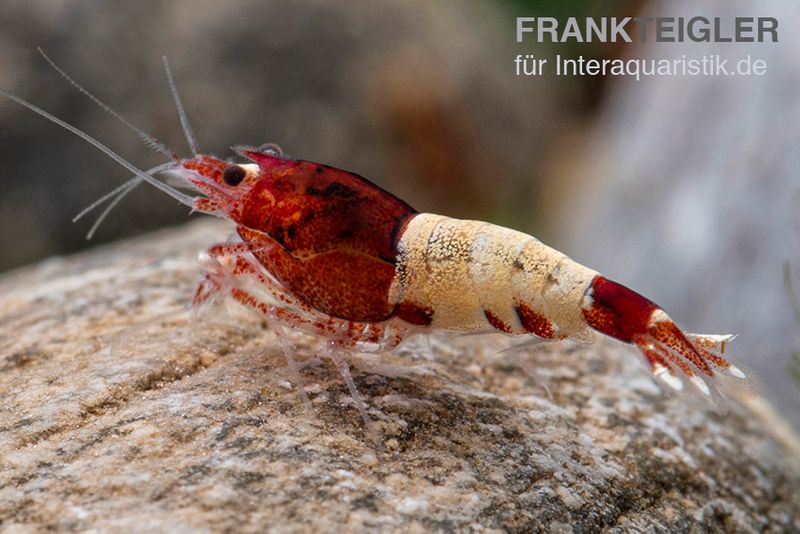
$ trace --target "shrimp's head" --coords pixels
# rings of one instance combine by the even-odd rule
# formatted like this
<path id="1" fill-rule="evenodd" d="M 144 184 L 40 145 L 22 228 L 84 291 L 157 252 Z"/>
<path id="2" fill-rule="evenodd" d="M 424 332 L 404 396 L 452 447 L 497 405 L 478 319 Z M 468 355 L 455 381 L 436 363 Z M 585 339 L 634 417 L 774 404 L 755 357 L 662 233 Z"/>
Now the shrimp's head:
<path id="1" fill-rule="evenodd" d="M 308 258 L 334 251 L 341 254 L 363 256 L 390 268 L 389 283 L 393 278 L 397 235 L 402 226 L 416 211 L 406 203 L 354 173 L 319 163 L 285 157 L 272 144 L 257 148 L 234 147 L 234 151 L 250 163 L 231 163 L 207 156 L 177 162 L 168 172 L 181 179 L 183 185 L 197 189 L 203 196 L 191 200 L 195 210 L 219 216 L 235 223 L 238 231 L 257 232 L 275 241 L 297 258 Z M 327 256 L 324 276 L 330 277 L 331 259 Z M 346 270 L 351 268 L 346 264 L 341 267 Z M 364 272 L 373 272 L 376 267 Z"/>
<path id="2" fill-rule="evenodd" d="M 181 186 L 193 189 L 204 195 L 193 198 L 193 210 L 214 215 L 237 222 L 236 212 L 240 211 L 239 206 L 241 201 L 271 169 L 265 168 L 265 160 L 274 160 L 272 167 L 277 167 L 285 160 L 281 151 L 276 145 L 268 144 L 257 148 L 245 147 L 233 147 L 234 151 L 251 161 L 251 163 L 239 163 L 223 160 L 212 156 L 201 154 L 191 159 L 180 160 L 171 168 L 165 170 Z"/>

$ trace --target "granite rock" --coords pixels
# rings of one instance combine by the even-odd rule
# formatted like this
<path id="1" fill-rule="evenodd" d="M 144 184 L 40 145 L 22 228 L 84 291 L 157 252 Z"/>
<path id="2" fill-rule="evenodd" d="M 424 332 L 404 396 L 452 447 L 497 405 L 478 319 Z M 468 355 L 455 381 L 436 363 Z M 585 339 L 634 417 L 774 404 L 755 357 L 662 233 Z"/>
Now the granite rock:
<path id="1" fill-rule="evenodd" d="M 298 335 L 293 338 L 313 412 L 305 410 L 276 339 L 259 318 L 225 302 L 193 314 L 187 306 L 200 269 L 196 252 L 226 236 L 226 227 L 216 221 L 201 221 L 65 258 L 56 258 L 3 275 L 0 281 L 0 527 L 11 532 L 43 529 L 152 531 L 461 530 L 555 531 L 562 532 L 646 530 L 775 531 L 800 529 L 800 479 L 795 438 L 763 401 L 751 396 L 746 405 L 714 405 L 692 395 L 665 395 L 649 377 L 633 351 L 617 342 L 530 344 L 499 353 L 510 342 L 501 336 L 433 336 L 386 355 L 349 355 L 352 373 L 384 440 L 384 451 L 374 448 L 341 378 L 320 351 L 320 339 Z"/>

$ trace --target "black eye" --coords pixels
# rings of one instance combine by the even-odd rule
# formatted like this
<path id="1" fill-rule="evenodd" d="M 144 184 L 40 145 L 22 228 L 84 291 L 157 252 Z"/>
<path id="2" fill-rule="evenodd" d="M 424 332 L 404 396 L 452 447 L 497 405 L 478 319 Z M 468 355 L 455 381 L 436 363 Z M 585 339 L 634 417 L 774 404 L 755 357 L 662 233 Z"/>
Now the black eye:
<path id="1" fill-rule="evenodd" d="M 222 178 L 225 183 L 230 186 L 236 186 L 245 178 L 246 174 L 245 170 L 241 166 L 237 165 L 231 165 L 226 168 L 223 172 Z"/>

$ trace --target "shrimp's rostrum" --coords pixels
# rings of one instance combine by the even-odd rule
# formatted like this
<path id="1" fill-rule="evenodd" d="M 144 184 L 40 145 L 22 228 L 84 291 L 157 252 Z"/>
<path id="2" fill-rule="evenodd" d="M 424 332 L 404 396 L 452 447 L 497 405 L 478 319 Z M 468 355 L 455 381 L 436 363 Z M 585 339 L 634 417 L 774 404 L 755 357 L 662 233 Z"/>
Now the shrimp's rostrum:
<path id="1" fill-rule="evenodd" d="M 203 257 L 204 273 L 193 300 L 198 305 L 224 294 L 266 316 L 280 337 L 284 325 L 327 337 L 329 353 L 347 382 L 368 427 L 369 420 L 338 349 L 387 350 L 410 336 L 435 329 L 469 332 L 500 331 L 510 335 L 530 335 L 549 340 L 582 338 L 592 330 L 637 347 L 655 375 L 668 385 L 679 390 L 686 379 L 707 395 L 712 378 L 719 370 L 743 379 L 744 374 L 720 355 L 733 336 L 689 334 L 681 330 L 659 306 L 635 292 L 582 265 L 524 233 L 491 224 L 414 211 L 410 205 L 357 174 L 322 164 L 286 157 L 275 145 L 233 148 L 246 162 L 227 161 L 200 153 L 173 85 L 173 93 L 193 156 L 185 160 L 133 126 L 69 78 L 71 83 L 133 129 L 149 144 L 169 157 L 172 161 L 143 172 L 87 134 L 12 94 L 0 93 L 85 139 L 134 174 L 134 178 L 102 199 L 114 205 L 137 184 L 145 181 L 195 210 L 230 220 L 235 226 L 235 240 L 211 247 Z M 155 177 L 161 172 L 178 179 L 180 191 Z"/>

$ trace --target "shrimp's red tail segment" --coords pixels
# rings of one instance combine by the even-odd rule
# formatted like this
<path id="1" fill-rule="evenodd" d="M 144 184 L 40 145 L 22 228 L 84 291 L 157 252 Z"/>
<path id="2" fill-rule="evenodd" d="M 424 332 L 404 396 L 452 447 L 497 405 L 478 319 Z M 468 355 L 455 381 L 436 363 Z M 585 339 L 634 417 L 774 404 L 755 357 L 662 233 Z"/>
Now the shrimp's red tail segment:
<path id="1" fill-rule="evenodd" d="M 711 395 L 707 380 L 715 376 L 715 371 L 723 371 L 738 378 L 745 378 L 744 373 L 721 356 L 728 342 L 733 339 L 735 335 L 703 335 L 683 333 L 663 310 L 654 303 L 635 292 L 617 283 L 598 275 L 593 279 L 584 299 L 582 310 L 583 317 L 589 326 L 604 334 L 637 346 L 649 364 L 654 375 L 676 390 L 682 389 L 684 377 L 706 395 Z"/>

